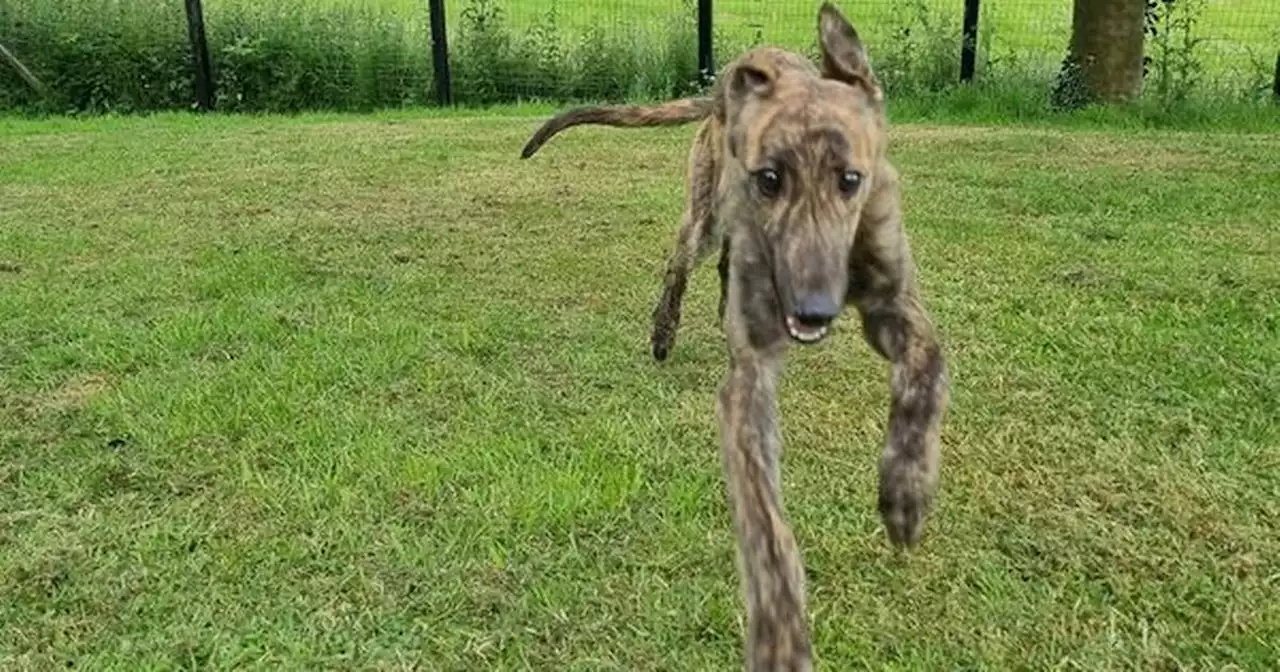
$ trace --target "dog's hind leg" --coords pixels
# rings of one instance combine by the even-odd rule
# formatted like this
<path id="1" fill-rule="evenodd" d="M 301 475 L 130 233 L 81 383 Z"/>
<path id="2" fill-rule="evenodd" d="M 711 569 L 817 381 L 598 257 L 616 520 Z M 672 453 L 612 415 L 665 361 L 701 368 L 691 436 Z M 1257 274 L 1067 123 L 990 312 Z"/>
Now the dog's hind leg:
<path id="1" fill-rule="evenodd" d="M 715 249 L 718 233 L 714 228 L 712 215 L 715 178 L 715 161 L 709 142 L 707 127 L 703 125 L 690 152 L 686 204 L 673 250 L 667 261 L 663 287 L 659 300 L 653 311 L 651 339 L 652 355 L 658 361 L 665 360 L 673 347 L 681 318 L 682 304 L 689 278 L 695 267 Z"/>
<path id="2" fill-rule="evenodd" d="M 720 289 L 718 311 L 718 317 L 723 325 L 725 314 L 728 291 L 730 245 L 731 237 L 726 235 L 722 237 L 722 246 L 721 253 L 718 264 L 718 272 L 720 285 Z"/>
<path id="3" fill-rule="evenodd" d="M 939 479 L 941 422 L 949 399 L 949 374 L 937 332 L 921 300 L 915 277 L 915 270 L 901 221 L 896 182 L 890 181 L 868 205 L 850 261 L 850 284 L 848 300 L 856 305 L 861 318 L 864 336 L 872 348 L 891 363 L 891 400 L 888 430 L 879 464 L 879 510 L 891 542 L 898 547 L 916 546 L 933 503 Z"/>

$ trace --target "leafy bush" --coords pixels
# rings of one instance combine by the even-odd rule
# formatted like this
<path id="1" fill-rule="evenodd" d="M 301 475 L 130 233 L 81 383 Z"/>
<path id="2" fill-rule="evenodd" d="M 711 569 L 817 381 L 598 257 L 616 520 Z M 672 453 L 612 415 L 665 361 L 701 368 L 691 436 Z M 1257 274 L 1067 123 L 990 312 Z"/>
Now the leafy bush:
<path id="1" fill-rule="evenodd" d="M 461 23 L 450 43 L 455 100 L 465 104 L 489 104 L 535 99 L 574 100 L 616 100 L 677 96 L 689 92 L 697 79 L 696 26 L 691 8 L 670 19 L 660 30 L 624 30 L 619 34 L 595 26 L 574 37 L 566 36 L 559 22 L 557 3 L 551 2 L 545 14 L 525 31 L 513 30 L 500 4 L 494 0 L 468 0 L 461 12 Z"/>
<path id="2" fill-rule="evenodd" d="M 434 87 L 426 3 L 417 17 L 407 18 L 384 5 L 368 4 L 358 9 L 344 3 L 316 3 L 310 0 L 280 0 L 272 3 L 206 2 L 206 29 L 220 110 L 236 112 L 286 112 L 313 109 L 357 110 L 433 103 Z M 0 35 L 48 86 L 51 96 L 43 100 L 9 68 L 0 68 L 0 107 L 64 113 L 132 112 L 189 108 L 194 105 L 192 62 L 183 4 L 169 0 L 61 0 L 57 2 L 0 0 Z M 560 25 L 554 1 L 540 20 L 523 31 L 509 26 L 498 0 L 467 0 L 450 38 L 455 101 L 466 104 L 487 104 L 530 99 L 609 100 L 665 97 L 687 93 L 696 86 L 696 29 L 692 5 L 662 26 L 612 32 L 597 28 L 570 36 Z"/>
<path id="3" fill-rule="evenodd" d="M 206 27 L 214 66 L 219 109 L 227 111 L 260 111 L 287 112 L 314 109 L 365 110 L 411 104 L 427 104 L 435 98 L 427 28 L 415 27 L 390 11 L 308 4 L 305 12 L 284 2 L 257 5 L 232 5 L 208 18 Z"/>
<path id="4" fill-rule="evenodd" d="M 270 3 L 206 3 L 206 29 L 220 109 L 230 111 L 290 111 L 308 109 L 356 110 L 427 102 L 432 96 L 432 72 L 425 24 L 419 29 L 388 9 L 354 9 L 295 0 L 282 0 Z M 132 112 L 188 108 L 194 105 L 192 59 L 183 4 L 169 0 L 90 0 L 28 1 L 0 0 L 0 34 L 49 89 L 49 98 L 41 100 L 10 68 L 0 68 L 0 107 L 23 108 L 62 113 Z"/>
<path id="5" fill-rule="evenodd" d="M 937 12 L 922 0 L 915 0 L 894 7 L 896 29 L 889 40 L 875 51 L 873 62 L 888 96 L 894 96 L 943 91 L 955 86 L 959 80 L 959 55 L 961 51 L 962 37 L 960 26 L 955 17 Z"/>
<path id="6" fill-rule="evenodd" d="M 185 107 L 191 100 L 190 53 L 182 4 L 153 0 L 65 0 L 57 2 L 19 2 L 0 0 L 0 33 L 9 49 L 17 54 L 49 90 L 49 98 L 43 101 L 11 68 L 0 66 L 0 105 L 7 107 L 36 107 L 55 112 L 128 112 Z"/>

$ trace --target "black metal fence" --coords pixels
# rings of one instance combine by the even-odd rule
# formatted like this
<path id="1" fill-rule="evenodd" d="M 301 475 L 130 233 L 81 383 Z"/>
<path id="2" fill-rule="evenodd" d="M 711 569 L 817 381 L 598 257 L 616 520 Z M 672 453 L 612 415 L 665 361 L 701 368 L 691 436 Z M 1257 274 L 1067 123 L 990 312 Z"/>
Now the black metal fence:
<path id="1" fill-rule="evenodd" d="M 536 0 L 451 0 L 447 16 L 451 46 L 448 56 L 468 61 L 453 81 L 439 83 L 448 98 L 486 102 L 532 97 L 620 98 L 627 94 L 680 95 L 704 80 L 706 74 L 746 47 L 767 42 L 816 54 L 816 1 L 778 0 L 584 0 L 541 3 Z M 857 0 L 838 4 L 858 28 L 891 94 L 938 90 L 960 82 L 981 81 L 1042 89 L 1047 93 L 1060 67 L 1070 38 L 1072 0 Z M 1155 88 L 1207 88 L 1259 97 L 1277 84 L 1272 61 L 1280 55 L 1280 1 L 1242 0 L 1229 5 L 1209 0 L 1148 0 L 1148 69 Z"/>
<path id="2" fill-rule="evenodd" d="M 522 100 L 611 100 L 671 97 L 697 90 L 713 70 L 748 45 L 772 43 L 816 54 L 816 0 L 275 0 L 269 3 L 241 0 L 161 0 L 0 0 L 0 83 L 0 107 L 41 107 L 58 111 L 143 110 L 199 107 L 229 110 L 366 109 L 399 105 L 482 104 Z M 1062 62 L 1070 36 L 1072 0 L 847 0 L 837 3 L 858 28 L 891 95 L 943 89 L 964 81 L 1047 92 Z M 1148 88 L 1164 94 L 1206 88 L 1265 100 L 1280 85 L 1280 0 L 1149 0 Z"/>

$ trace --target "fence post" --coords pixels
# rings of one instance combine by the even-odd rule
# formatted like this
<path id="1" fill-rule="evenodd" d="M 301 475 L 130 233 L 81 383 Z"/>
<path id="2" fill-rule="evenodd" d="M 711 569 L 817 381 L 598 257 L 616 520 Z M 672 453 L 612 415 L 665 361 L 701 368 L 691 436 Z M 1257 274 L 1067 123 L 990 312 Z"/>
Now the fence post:
<path id="1" fill-rule="evenodd" d="M 195 90 L 198 107 L 204 111 L 212 111 L 215 101 L 215 96 L 211 62 L 205 31 L 201 0 L 185 0 L 186 13 L 195 71 L 194 76 Z"/>
<path id="2" fill-rule="evenodd" d="M 961 58 L 960 69 L 960 78 L 962 82 L 971 82 L 974 75 L 976 55 L 979 11 L 979 0 L 965 0 L 963 17 Z"/>
<path id="3" fill-rule="evenodd" d="M 452 91 L 447 38 L 447 31 L 444 0 L 429 0 L 430 25 L 432 45 L 432 56 L 437 103 L 441 106 L 452 106 Z"/>
<path id="4" fill-rule="evenodd" d="M 713 21 L 712 0 L 698 0 L 697 7 L 698 61 L 699 72 L 703 85 L 710 83 L 715 74 L 713 47 Z"/>
<path id="5" fill-rule="evenodd" d="M 1278 52 L 1277 57 L 1274 77 L 1273 88 L 1274 99 L 1277 104 L 1280 104 L 1280 52 Z"/>

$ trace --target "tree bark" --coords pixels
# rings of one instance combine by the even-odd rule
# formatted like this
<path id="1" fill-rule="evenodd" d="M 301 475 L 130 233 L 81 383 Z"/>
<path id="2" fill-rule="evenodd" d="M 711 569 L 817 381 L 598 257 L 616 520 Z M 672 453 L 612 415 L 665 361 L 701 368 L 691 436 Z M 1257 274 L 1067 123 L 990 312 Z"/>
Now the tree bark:
<path id="1" fill-rule="evenodd" d="M 1071 98 L 1083 98 L 1074 102 L 1120 103 L 1133 100 L 1141 94 L 1143 80 L 1144 30 L 1145 0 L 1074 0 L 1072 35 L 1067 62 L 1059 82 L 1059 97 L 1066 90 L 1072 91 Z"/>

